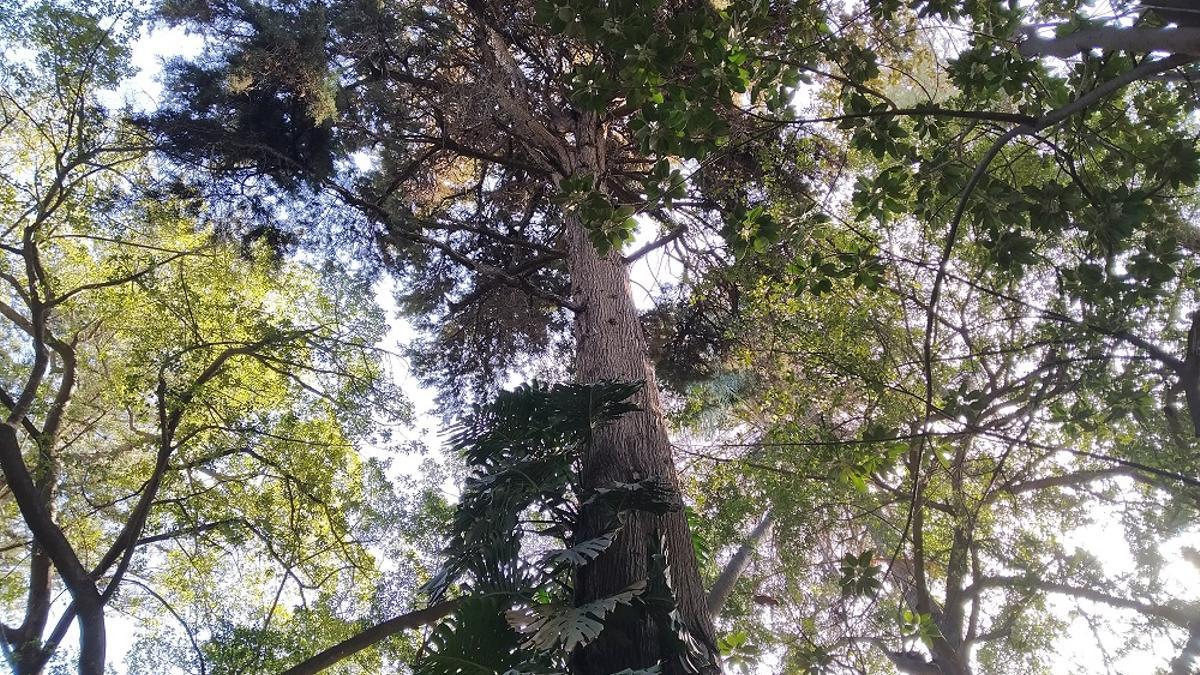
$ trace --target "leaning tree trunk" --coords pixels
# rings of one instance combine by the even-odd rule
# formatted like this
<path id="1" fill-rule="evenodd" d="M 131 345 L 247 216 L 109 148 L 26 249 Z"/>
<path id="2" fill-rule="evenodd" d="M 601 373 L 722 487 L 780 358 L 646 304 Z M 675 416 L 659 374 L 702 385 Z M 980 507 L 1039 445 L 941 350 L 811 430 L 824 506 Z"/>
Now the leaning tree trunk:
<path id="1" fill-rule="evenodd" d="M 580 481 L 584 493 L 615 483 L 656 477 L 678 490 L 679 485 L 647 344 L 632 297 L 626 265 L 618 250 L 599 256 L 579 219 L 569 218 L 565 228 L 573 299 L 585 308 L 575 318 L 576 378 L 584 384 L 604 380 L 645 381 L 637 402 L 641 409 L 599 429 L 582 460 Z M 633 582 L 646 579 L 652 542 L 664 541 L 679 615 L 698 640 L 711 650 L 715 639 L 685 514 L 678 510 L 662 515 L 639 511 L 629 512 L 617 539 L 597 560 L 580 568 L 576 585 L 577 601 L 584 602 L 617 594 Z M 663 658 L 665 673 L 678 673 L 677 666 L 665 657 L 654 622 L 644 615 L 629 613 L 607 623 L 599 638 L 576 656 L 574 670 L 584 675 L 607 675 L 625 669 L 650 667 Z M 597 159 L 595 145 L 581 143 L 578 173 L 602 174 L 602 157 Z M 605 516 L 594 509 L 584 508 L 581 538 L 598 535 L 606 525 Z M 715 665 L 708 672 L 719 672 Z"/>

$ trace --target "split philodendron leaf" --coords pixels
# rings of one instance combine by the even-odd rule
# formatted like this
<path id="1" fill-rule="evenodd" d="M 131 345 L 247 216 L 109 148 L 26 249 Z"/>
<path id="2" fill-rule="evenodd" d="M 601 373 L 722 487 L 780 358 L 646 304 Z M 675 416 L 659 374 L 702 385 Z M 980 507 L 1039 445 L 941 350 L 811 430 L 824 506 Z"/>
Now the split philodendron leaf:
<path id="1" fill-rule="evenodd" d="M 620 534 L 623 518 L 631 509 L 663 513 L 681 508 L 678 492 L 655 476 L 598 488 L 584 503 L 603 506 L 611 529 L 593 538 L 574 542 L 580 506 L 572 498 L 578 490 L 575 473 L 580 453 L 597 427 L 636 409 L 626 400 L 640 388 L 640 383 L 565 384 L 550 386 L 535 382 L 503 393 L 452 429 L 451 442 L 470 469 L 453 521 L 442 571 L 425 586 L 435 600 L 452 591 L 467 598 L 459 609 L 435 629 L 429 655 L 416 666 L 418 675 L 439 675 L 456 663 L 481 672 L 529 671 L 562 672 L 569 654 L 600 636 L 607 621 L 620 610 L 651 613 L 662 628 L 663 653 L 684 663 L 685 672 L 698 672 L 708 657 L 678 617 L 669 579 L 670 569 L 661 543 L 656 541 L 649 575 L 616 594 L 578 605 L 569 590 L 576 569 L 594 563 Z M 522 558 L 528 521 L 540 524 L 533 537 L 555 539 L 565 544 L 542 554 L 533 565 Z"/>
<path id="2" fill-rule="evenodd" d="M 604 620 L 620 605 L 630 605 L 646 588 L 646 580 L 641 580 L 634 583 L 616 595 L 576 606 L 555 603 L 536 605 L 509 610 L 506 614 L 507 622 L 518 632 L 528 636 L 522 647 L 529 649 L 547 651 L 560 648 L 568 653 L 598 637 L 604 628 Z"/>

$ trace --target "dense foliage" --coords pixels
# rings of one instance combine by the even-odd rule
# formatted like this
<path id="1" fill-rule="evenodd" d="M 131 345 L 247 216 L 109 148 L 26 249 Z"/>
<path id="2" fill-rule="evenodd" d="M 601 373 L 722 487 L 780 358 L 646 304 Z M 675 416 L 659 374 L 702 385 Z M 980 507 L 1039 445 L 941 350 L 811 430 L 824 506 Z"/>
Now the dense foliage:
<path id="1" fill-rule="evenodd" d="M 2 245 L 0 307 L 5 352 L 0 363 L 3 403 L 21 453 L 7 463 L 2 582 L 5 652 L 16 672 L 40 672 L 48 661 L 71 662 L 60 646 L 83 600 L 69 607 L 57 597 L 89 586 L 104 605 L 143 626 L 128 665 L 143 672 L 163 672 L 167 664 L 216 672 L 271 671 L 273 662 L 355 630 L 357 617 L 389 612 L 409 601 L 385 596 L 373 549 L 405 529 L 415 495 L 398 497 L 378 462 L 359 455 L 364 444 L 389 444 L 384 434 L 411 414 L 377 347 L 387 326 L 366 282 L 332 265 L 281 257 L 263 242 L 231 239 L 224 217 L 166 183 L 156 171 L 148 138 L 102 102 L 130 72 L 128 42 L 140 25 L 132 13 L 117 18 L 93 9 L 46 5 L 10 6 L 4 20 L 5 65 L 0 84 Z M 21 518 L 29 506 L 15 499 L 22 453 L 44 515 L 62 540 L 34 544 Z M 64 558 L 89 571 L 85 579 L 72 579 L 59 568 Z"/>
<path id="2" fill-rule="evenodd" d="M 1200 300 L 1197 90 L 1200 16 L 1186 0 L 1004 2 L 988 0 L 654 0 L 169 0 L 151 8 L 69 0 L 0 0 L 0 398 L 2 648 L 13 672 L 102 671 L 114 632 L 137 636 L 122 663 L 131 672 L 669 673 L 1023 673 L 1143 669 L 1182 675 L 1200 669 L 1200 441 Z M 392 320 L 374 299 L 385 277 L 414 333 L 404 364 L 437 393 L 449 426 L 443 453 L 406 479 L 388 463 L 413 415 L 382 343 Z M 171 28 L 200 36 L 201 50 L 166 65 L 163 98 L 151 107 L 122 105 L 135 42 Z M 630 287 L 668 269 L 644 298 Z"/>

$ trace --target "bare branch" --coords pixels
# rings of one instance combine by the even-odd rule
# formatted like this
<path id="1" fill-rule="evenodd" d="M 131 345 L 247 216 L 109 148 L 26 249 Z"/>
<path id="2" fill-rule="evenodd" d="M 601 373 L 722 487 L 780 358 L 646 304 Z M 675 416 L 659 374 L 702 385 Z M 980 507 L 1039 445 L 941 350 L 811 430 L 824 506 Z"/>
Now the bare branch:
<path id="1" fill-rule="evenodd" d="M 687 224 L 678 224 L 665 235 L 654 241 L 650 242 L 624 257 L 626 264 L 631 264 L 648 254 L 676 240 L 686 232 L 688 228 Z"/>
<path id="2" fill-rule="evenodd" d="M 707 598 L 707 607 L 709 612 L 714 618 L 719 615 L 724 605 L 740 577 L 748 566 L 752 555 L 758 544 L 772 527 L 774 520 L 774 513 L 769 510 L 749 534 L 737 551 L 727 564 L 709 592 Z"/>
<path id="3" fill-rule="evenodd" d="M 1179 608 L 1156 603 L 1125 598 L 1091 588 L 1076 586 L 1071 584 L 1046 580 L 1032 576 L 993 576 L 982 578 L 964 590 L 964 595 L 974 595 L 990 588 L 1005 588 L 1032 589 L 1055 594 L 1066 595 L 1118 608 L 1132 610 L 1145 615 L 1163 619 L 1185 629 L 1196 618 L 1191 614 Z"/>
<path id="4" fill-rule="evenodd" d="M 353 655 L 405 630 L 416 628 L 432 623 L 452 613 L 461 601 L 457 599 L 439 603 L 430 607 L 397 616 L 377 624 L 319 653 L 284 671 L 281 675 L 313 675 Z"/>

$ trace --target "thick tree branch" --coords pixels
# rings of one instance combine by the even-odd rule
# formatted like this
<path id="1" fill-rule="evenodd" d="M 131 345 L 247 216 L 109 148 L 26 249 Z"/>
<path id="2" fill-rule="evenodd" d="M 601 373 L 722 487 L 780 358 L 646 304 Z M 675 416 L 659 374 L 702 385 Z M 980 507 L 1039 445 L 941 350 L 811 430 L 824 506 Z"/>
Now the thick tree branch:
<path id="1" fill-rule="evenodd" d="M 774 521 L 774 513 L 769 510 L 749 534 L 714 583 L 707 596 L 707 607 L 709 612 L 714 618 L 718 616 L 740 577 L 748 566 L 752 555 L 757 546 L 770 530 Z"/>
<path id="2" fill-rule="evenodd" d="M 1192 322 L 1188 334 L 1185 349 L 1185 354 L 1181 366 L 1177 371 L 1193 425 L 1194 434 L 1200 437 L 1200 310 L 1192 313 L 1191 318 Z"/>
<path id="3" fill-rule="evenodd" d="M 456 599 L 439 603 L 430 607 L 400 615 L 379 623 L 319 653 L 284 671 L 280 675 L 313 675 L 353 655 L 405 630 L 416 628 L 432 623 L 452 613 L 461 601 Z"/>
<path id="4" fill-rule="evenodd" d="M 496 101 L 502 111 L 508 115 L 515 126 L 525 132 L 518 135 L 518 139 L 547 158 L 551 166 L 564 176 L 571 170 L 570 153 L 565 143 L 534 116 L 526 81 L 522 72 L 502 34 L 490 25 L 486 10 L 478 0 L 468 0 L 467 4 L 479 21 L 487 48 L 497 68 L 511 87 L 502 85 L 492 88 L 496 95 Z"/>
<path id="5" fill-rule="evenodd" d="M 1061 487 L 1073 487 L 1105 479 L 1124 476 L 1153 487 L 1162 487 L 1162 483 L 1140 472 L 1127 467 L 1116 467 L 1106 469 L 1077 471 L 1060 475 L 1027 480 L 1002 486 L 1001 491 L 1014 495 L 1046 489 Z"/>
<path id="6" fill-rule="evenodd" d="M 676 240 L 687 231 L 688 225 L 686 223 L 675 225 L 668 233 L 661 237 L 644 245 L 624 257 L 626 264 L 631 264 L 657 249 L 667 245 Z"/>
<path id="7" fill-rule="evenodd" d="M 883 640 L 873 639 L 868 641 L 878 648 L 888 659 L 898 671 L 907 675 L 946 675 L 936 663 L 928 661 L 923 654 L 916 652 L 894 650 L 889 648 Z"/>
<path id="8" fill-rule="evenodd" d="M 1180 28 L 1157 29 L 1137 28 L 1101 28 L 1078 31 L 1062 37 L 1044 38 L 1032 35 L 1020 43 L 1017 51 L 1027 59 L 1038 55 L 1065 58 L 1094 49 L 1109 51 L 1123 51 L 1136 54 L 1147 54 L 1153 52 L 1162 52 L 1185 55 L 1200 56 L 1200 28 Z"/>
<path id="9" fill-rule="evenodd" d="M 80 665 L 81 673 L 103 673 L 102 648 L 99 663 L 87 662 L 87 655 L 96 653 L 91 650 L 104 641 L 104 631 L 101 598 L 92 579 L 63 533 L 54 521 L 40 497 L 41 493 L 35 484 L 24 462 L 14 428 L 11 424 L 0 425 L 0 466 L 3 470 L 8 486 L 37 545 L 44 549 L 73 597 L 73 605 L 79 609 L 82 618 L 81 639 L 85 644 Z"/>
<path id="10" fill-rule="evenodd" d="M 192 527 L 180 528 L 158 534 L 140 538 L 136 543 L 138 547 L 148 544 L 172 540 L 181 537 L 202 534 L 222 527 L 240 524 L 244 524 L 245 520 L 241 518 L 232 518 L 206 523 Z"/>
<path id="11" fill-rule="evenodd" d="M 551 263 L 562 259 L 562 254 L 549 254 L 533 258 L 504 271 L 505 279 L 492 278 L 477 284 L 476 288 L 457 301 L 451 302 L 448 306 L 451 312 L 457 312 L 479 300 L 500 285 L 511 285 L 506 280 L 507 278 L 522 279 L 528 275 L 543 268 Z M 531 285 L 527 280 L 525 283 Z"/>
<path id="12" fill-rule="evenodd" d="M 901 117 L 939 117 L 1018 124 L 1035 124 L 1038 120 L 1025 114 L 988 111 L 957 110 L 934 107 L 914 107 L 912 108 L 892 108 L 795 120 L 781 119 L 774 119 L 753 115 L 760 119 L 765 119 L 783 125 L 793 126 L 820 123 L 840 122 L 845 120 L 900 116 Z"/>
<path id="13" fill-rule="evenodd" d="M 1031 576 L 991 576 L 980 579 L 964 590 L 964 595 L 974 595 L 990 588 L 1010 588 L 1039 590 L 1043 592 L 1069 596 L 1118 608 L 1132 610 L 1142 614 L 1162 619 L 1186 629 L 1196 617 L 1192 614 L 1179 608 L 1121 597 L 1091 588 L 1080 587 L 1066 583 L 1054 582 Z"/>
<path id="14" fill-rule="evenodd" d="M 40 436 L 41 432 L 29 419 L 28 415 L 25 415 L 20 418 L 20 424 L 30 438 L 36 438 Z M 7 392 L 0 389 L 0 403 L 11 412 L 16 409 L 16 401 Z"/>

